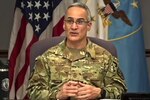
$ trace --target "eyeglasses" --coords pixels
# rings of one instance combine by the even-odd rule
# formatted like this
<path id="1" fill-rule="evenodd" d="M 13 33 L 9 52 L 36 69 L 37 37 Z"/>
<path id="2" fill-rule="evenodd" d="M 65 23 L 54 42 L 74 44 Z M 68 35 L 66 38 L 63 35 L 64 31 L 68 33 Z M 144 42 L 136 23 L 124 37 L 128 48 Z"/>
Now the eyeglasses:
<path id="1" fill-rule="evenodd" d="M 72 19 L 65 19 L 67 20 L 63 20 L 68 24 L 71 25 L 75 23 L 77 24 L 75 25 L 86 25 L 84 24 L 88 23 L 90 22 L 83 19 L 78 19 L 75 21 Z"/>

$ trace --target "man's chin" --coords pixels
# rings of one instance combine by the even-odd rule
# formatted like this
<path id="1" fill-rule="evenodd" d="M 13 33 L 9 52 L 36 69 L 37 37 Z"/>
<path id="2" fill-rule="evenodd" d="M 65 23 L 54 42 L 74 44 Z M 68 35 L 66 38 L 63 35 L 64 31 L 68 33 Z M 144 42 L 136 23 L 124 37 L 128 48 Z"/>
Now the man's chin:
<path id="1" fill-rule="evenodd" d="M 76 35 L 72 35 L 68 37 L 70 39 L 68 40 L 75 41 L 79 40 L 79 37 Z"/>

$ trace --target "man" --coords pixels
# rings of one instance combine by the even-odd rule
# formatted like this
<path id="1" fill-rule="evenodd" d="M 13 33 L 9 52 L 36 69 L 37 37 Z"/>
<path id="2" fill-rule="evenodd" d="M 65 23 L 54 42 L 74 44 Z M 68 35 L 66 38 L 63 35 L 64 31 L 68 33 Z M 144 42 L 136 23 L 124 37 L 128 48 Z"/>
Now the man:
<path id="1" fill-rule="evenodd" d="M 43 54 L 36 59 L 37 60 L 35 64 L 35 69 L 33 74 L 29 80 L 28 91 L 29 97 L 34 100 L 96 100 L 102 98 L 120 98 L 122 93 L 126 92 L 126 88 L 125 81 L 121 72 L 118 66 L 118 60 L 108 51 L 102 47 L 97 45 L 90 41 L 87 37 L 87 33 L 90 29 L 92 24 L 91 21 L 91 17 L 90 12 L 87 6 L 81 3 L 74 3 L 68 7 L 66 13 L 63 27 L 66 33 L 66 39 L 57 45 L 49 49 Z"/>

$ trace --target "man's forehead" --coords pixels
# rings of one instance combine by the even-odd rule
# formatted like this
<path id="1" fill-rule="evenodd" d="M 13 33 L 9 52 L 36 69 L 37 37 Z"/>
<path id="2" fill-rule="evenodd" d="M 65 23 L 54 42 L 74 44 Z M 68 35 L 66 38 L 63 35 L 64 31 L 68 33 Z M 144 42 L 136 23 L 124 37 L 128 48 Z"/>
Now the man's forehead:
<path id="1" fill-rule="evenodd" d="M 77 11 L 78 12 L 86 13 L 87 12 L 84 8 L 77 6 L 72 7 L 68 8 L 67 12 Z"/>

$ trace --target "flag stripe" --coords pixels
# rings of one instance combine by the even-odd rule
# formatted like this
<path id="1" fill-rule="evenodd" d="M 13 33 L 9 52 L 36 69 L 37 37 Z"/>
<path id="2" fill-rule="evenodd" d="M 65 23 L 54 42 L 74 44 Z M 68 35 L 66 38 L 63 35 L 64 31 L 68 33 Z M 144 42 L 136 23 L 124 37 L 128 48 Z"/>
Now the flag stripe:
<path id="1" fill-rule="evenodd" d="M 16 43 L 15 43 L 12 53 L 11 53 L 9 65 L 10 65 L 9 68 L 9 72 L 10 86 L 10 90 L 12 86 L 12 84 L 15 80 L 14 81 L 15 76 L 14 75 L 15 71 L 14 68 L 15 70 L 16 59 L 21 49 L 25 35 L 26 34 L 21 34 L 23 33 L 21 32 L 26 30 L 26 26 L 27 22 L 25 19 L 25 17 L 22 17 L 21 24 L 19 31 L 17 35 Z"/>
<path id="2" fill-rule="evenodd" d="M 63 16 L 59 21 L 53 28 L 53 35 L 51 36 L 60 36 L 64 31 L 63 26 L 62 28 L 63 24 L 64 18 Z"/>
<path id="3" fill-rule="evenodd" d="M 25 51 L 25 56 L 24 60 L 25 58 L 25 63 L 21 70 L 20 72 L 19 70 L 19 73 L 16 79 L 17 80 L 15 84 L 16 84 L 15 88 L 16 86 L 16 90 L 18 90 L 20 88 L 24 81 L 26 73 L 27 73 L 27 70 L 29 65 L 29 61 L 30 57 L 29 59 L 30 49 L 31 45 L 37 41 L 39 39 L 37 37 L 33 35 L 33 38 L 28 46 Z M 26 34 L 28 34 L 27 32 Z"/>
<path id="4" fill-rule="evenodd" d="M 22 16 L 24 15 L 18 13 L 22 11 L 21 10 L 17 8 L 15 10 L 17 11 L 14 13 L 14 17 L 15 19 L 14 20 L 13 29 L 11 33 L 11 38 L 12 36 L 14 37 L 10 39 L 10 43 L 11 43 L 9 46 L 8 60 L 9 58 L 10 60 L 10 56 L 14 47 L 17 37 L 17 34 L 15 33 L 18 33 L 21 25 Z M 14 31 L 14 29 L 15 29 L 15 30 Z"/>

